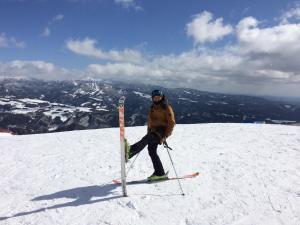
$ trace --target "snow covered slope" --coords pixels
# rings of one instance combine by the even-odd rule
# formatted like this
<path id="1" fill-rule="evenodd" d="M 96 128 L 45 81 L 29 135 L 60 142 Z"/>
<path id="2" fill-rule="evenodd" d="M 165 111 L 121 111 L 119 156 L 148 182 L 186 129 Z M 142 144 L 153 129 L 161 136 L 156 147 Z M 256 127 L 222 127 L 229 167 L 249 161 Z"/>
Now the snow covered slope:
<path id="1" fill-rule="evenodd" d="M 124 225 L 140 224 L 171 225 L 224 224 L 241 225 L 274 225 L 279 224 L 300 225 L 300 127 L 272 125 L 246 124 L 201 124 L 197 125 L 177 125 L 169 144 L 174 150 L 172 154 L 179 175 L 197 171 L 201 173 L 199 177 L 181 182 L 187 196 L 181 196 L 176 180 L 153 184 L 128 185 L 128 198 L 121 197 L 121 188 L 111 183 L 112 178 L 118 178 L 120 173 L 119 146 L 119 129 L 105 129 L 22 136 L 0 136 L 0 153 L 1 157 L 0 172 L 0 224 L 40 224 L 85 225 L 99 224 Z M 152 173 L 152 166 L 146 150 L 141 153 L 127 180 L 133 180 L 145 178 Z M 131 143 L 137 141 L 146 132 L 146 127 L 134 127 L 126 129 L 126 135 Z M 164 148 L 158 147 L 165 169 L 170 171 L 170 176 L 175 176 Z"/>

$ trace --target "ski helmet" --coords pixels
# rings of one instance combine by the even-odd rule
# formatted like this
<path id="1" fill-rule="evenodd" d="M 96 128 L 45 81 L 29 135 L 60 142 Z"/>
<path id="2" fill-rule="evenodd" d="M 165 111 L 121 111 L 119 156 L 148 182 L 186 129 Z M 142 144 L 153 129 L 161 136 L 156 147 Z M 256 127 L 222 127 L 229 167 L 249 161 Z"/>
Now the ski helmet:
<path id="1" fill-rule="evenodd" d="M 160 90 L 153 90 L 151 96 L 152 94 L 152 98 L 156 96 L 158 96 L 162 97 L 163 96 L 163 92 Z"/>

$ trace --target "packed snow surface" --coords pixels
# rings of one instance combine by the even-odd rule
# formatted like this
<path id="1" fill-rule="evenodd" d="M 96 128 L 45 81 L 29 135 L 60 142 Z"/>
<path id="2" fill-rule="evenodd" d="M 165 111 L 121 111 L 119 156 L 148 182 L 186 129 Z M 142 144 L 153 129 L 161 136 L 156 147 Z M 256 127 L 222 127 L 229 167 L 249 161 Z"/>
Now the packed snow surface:
<path id="1" fill-rule="evenodd" d="M 177 125 L 168 143 L 174 149 L 171 153 L 178 173 L 184 175 L 193 172 L 200 172 L 200 176 L 187 180 L 181 180 L 185 196 L 180 195 L 180 190 L 176 180 L 150 184 L 127 185 L 129 197 L 122 197 L 121 187 L 113 184 L 111 180 L 120 176 L 120 153 L 119 130 L 115 128 L 107 129 L 21 136 L 0 136 L 0 153 L 1 157 L 0 172 L 0 225 L 5 224 L 82 225 L 104 224 L 117 225 L 149 224 L 162 225 L 224 225 L 228 224 L 237 225 L 300 225 L 300 127 L 258 124 L 201 124 L 197 125 Z M 128 180 L 144 179 L 153 172 L 150 159 L 145 148 L 137 159 L 128 176 Z M 131 143 L 139 140 L 146 131 L 146 127 L 126 128 L 126 135 Z M 169 176 L 173 177 L 174 173 L 165 149 L 160 146 L 159 153 L 166 170 L 170 171 Z"/>
<path id="2" fill-rule="evenodd" d="M 12 133 L 6 132 L 0 132 L 0 137 L 7 136 L 12 136 Z"/>

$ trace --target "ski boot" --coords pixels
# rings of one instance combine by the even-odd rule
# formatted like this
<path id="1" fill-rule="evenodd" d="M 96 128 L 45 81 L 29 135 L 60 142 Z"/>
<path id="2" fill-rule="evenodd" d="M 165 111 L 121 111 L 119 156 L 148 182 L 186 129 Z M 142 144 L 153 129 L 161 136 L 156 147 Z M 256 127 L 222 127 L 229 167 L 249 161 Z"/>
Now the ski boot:
<path id="1" fill-rule="evenodd" d="M 127 140 L 128 139 L 124 138 L 125 150 L 125 162 L 127 163 L 129 161 L 130 153 L 130 145 Z"/>
<path id="2" fill-rule="evenodd" d="M 150 182 L 160 181 L 167 180 L 168 178 L 168 172 L 163 175 L 161 176 L 156 175 L 155 173 L 151 175 L 151 176 L 147 178 L 147 181 Z"/>

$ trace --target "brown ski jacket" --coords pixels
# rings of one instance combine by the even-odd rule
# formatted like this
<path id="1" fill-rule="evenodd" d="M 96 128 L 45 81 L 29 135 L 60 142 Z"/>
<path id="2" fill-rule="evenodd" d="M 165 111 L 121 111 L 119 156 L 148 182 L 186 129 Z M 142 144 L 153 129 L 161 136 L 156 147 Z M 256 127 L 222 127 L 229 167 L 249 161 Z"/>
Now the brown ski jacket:
<path id="1" fill-rule="evenodd" d="M 148 131 L 153 132 L 159 135 L 161 139 L 169 137 L 172 133 L 174 127 L 176 123 L 175 120 L 175 116 L 172 107 L 168 104 L 166 102 L 165 97 L 163 97 L 163 102 L 160 104 L 153 104 L 150 109 L 148 116 Z"/>

